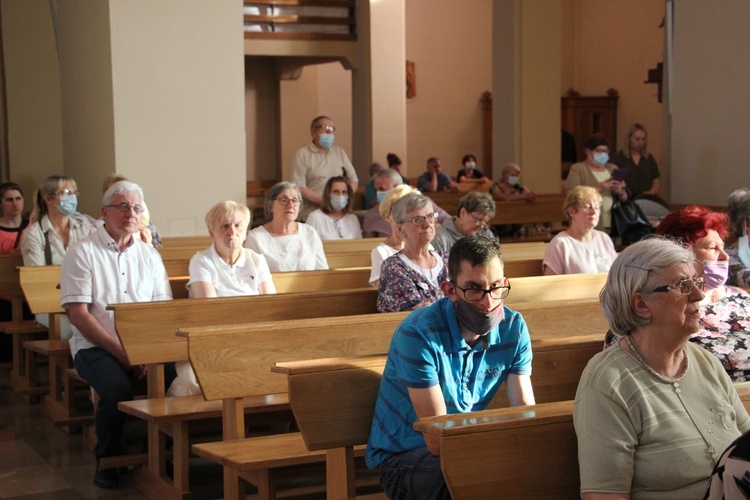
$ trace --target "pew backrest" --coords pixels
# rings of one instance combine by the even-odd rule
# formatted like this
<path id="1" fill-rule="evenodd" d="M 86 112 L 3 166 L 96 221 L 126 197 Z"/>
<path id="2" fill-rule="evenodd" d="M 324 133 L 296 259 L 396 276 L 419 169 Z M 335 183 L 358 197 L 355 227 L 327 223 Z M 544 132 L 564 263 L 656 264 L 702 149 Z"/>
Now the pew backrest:
<path id="1" fill-rule="evenodd" d="M 7 254 L 0 255 L 0 297 L 23 298 L 24 294 L 20 284 L 19 273 L 18 268 L 23 266 L 23 261 L 20 253 Z"/>
<path id="2" fill-rule="evenodd" d="M 19 268 L 20 278 L 20 283 L 27 301 L 30 309 L 34 314 L 57 313 L 65 313 L 64 309 L 60 305 L 60 266 L 23 266 Z"/>
<path id="3" fill-rule="evenodd" d="M 521 277 L 510 280 L 511 290 L 505 301 L 512 309 L 515 304 L 526 302 L 538 302 L 568 300 L 585 300 L 598 301 L 599 294 L 605 283 L 607 276 L 606 272 L 597 274 L 579 274 Z"/>

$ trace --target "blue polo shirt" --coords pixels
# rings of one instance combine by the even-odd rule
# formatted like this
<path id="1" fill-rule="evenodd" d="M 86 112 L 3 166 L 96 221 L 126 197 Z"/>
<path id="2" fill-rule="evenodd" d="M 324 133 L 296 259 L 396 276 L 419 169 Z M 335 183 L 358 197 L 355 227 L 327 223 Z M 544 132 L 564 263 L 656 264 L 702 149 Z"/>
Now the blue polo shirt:
<path id="1" fill-rule="evenodd" d="M 472 348 L 464 341 L 455 315 L 454 304 L 449 298 L 442 298 L 431 305 L 417 309 L 404 320 L 394 333 L 381 383 L 365 457 L 368 467 L 374 468 L 390 455 L 426 446 L 422 433 L 413 430 L 412 425 L 417 419 L 407 388 L 427 388 L 440 384 L 448 414 L 471 412 L 485 409 L 509 373 L 530 376 L 532 355 L 529 332 L 521 314 L 504 307 L 505 318 L 488 335 L 488 348 L 484 350 L 480 341 Z"/>

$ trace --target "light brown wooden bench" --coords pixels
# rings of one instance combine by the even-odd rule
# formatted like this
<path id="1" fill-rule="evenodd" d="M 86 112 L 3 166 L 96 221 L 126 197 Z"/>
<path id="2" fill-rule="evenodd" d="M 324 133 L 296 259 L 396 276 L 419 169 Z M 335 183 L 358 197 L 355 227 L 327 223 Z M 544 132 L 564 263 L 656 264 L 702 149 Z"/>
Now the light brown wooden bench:
<path id="1" fill-rule="evenodd" d="M 353 498 L 355 494 L 354 483 L 354 447 L 367 444 L 382 374 L 386 361 L 385 354 L 358 358 L 339 358 L 277 363 L 272 370 L 287 375 L 290 403 L 307 448 L 312 451 L 326 451 L 327 498 Z M 538 403 L 573 399 L 582 372 L 591 357 L 602 349 L 601 337 L 588 336 L 562 339 L 535 341 L 532 347 L 534 354 L 532 381 Z M 507 394 L 500 388 L 490 407 L 508 406 Z"/>
<path id="2" fill-rule="evenodd" d="M 207 248 L 212 244 L 212 240 L 209 235 L 205 235 L 168 237 L 163 237 L 162 240 L 163 247 L 159 250 L 161 251 L 166 248 L 179 247 L 195 247 L 203 249 Z"/>
<path id="3" fill-rule="evenodd" d="M 299 433 L 275 437 L 243 439 L 243 416 L 238 406 L 243 397 L 286 392 L 286 379 L 282 376 L 271 372 L 270 367 L 277 362 L 301 360 L 321 357 L 356 356 L 387 352 L 393 332 L 407 313 L 391 313 L 337 318 L 324 318 L 278 322 L 267 325 L 251 325 L 220 328 L 188 329 L 181 334 L 187 335 L 190 360 L 206 400 L 223 400 L 225 441 L 193 445 L 193 453 L 223 465 L 225 472 L 224 498 L 244 498 L 244 479 L 258 486 L 260 498 L 273 498 L 275 493 L 272 470 L 278 467 L 326 460 L 324 452 L 308 452 Z"/>
<path id="4" fill-rule="evenodd" d="M 563 300 L 586 300 L 598 302 L 599 293 L 606 282 L 607 273 L 594 274 L 557 275 L 524 277 L 510 279 L 511 290 L 504 302 L 514 309 L 517 304 L 525 302 L 541 302 Z"/>
<path id="5" fill-rule="evenodd" d="M 490 220 L 491 225 L 561 222 L 566 220 L 562 211 L 564 196 L 560 194 L 539 195 L 535 202 L 517 201 L 510 201 L 496 202 L 496 215 Z M 459 201 L 466 193 L 457 193 L 441 192 L 439 193 L 424 193 L 429 197 L 439 206 L 451 215 L 456 215 Z"/>
<path id="6" fill-rule="evenodd" d="M 164 363 L 188 360 L 186 338 L 174 336 L 178 327 L 217 325 L 233 323 L 264 322 L 278 320 L 374 313 L 377 293 L 373 288 L 362 289 L 323 293 L 317 292 L 284 295 L 181 300 L 163 302 L 120 304 L 109 306 L 114 311 L 117 333 L 131 363 L 148 365 L 148 399 L 121 403 L 120 410 L 147 421 L 149 447 L 148 468 L 137 468 L 135 478 L 137 487 L 149 496 L 162 498 L 185 495 L 189 490 L 188 460 L 189 452 L 187 445 L 191 422 L 221 416 L 221 401 L 206 401 L 200 396 L 164 398 Z M 245 412 L 253 415 L 253 421 L 270 412 L 277 413 L 289 408 L 286 393 L 244 399 Z M 171 435 L 175 444 L 173 450 L 174 479 L 170 480 L 165 473 L 167 454 L 164 448 L 164 435 Z M 143 317 L 149 317 L 149 329 L 143 329 Z"/>

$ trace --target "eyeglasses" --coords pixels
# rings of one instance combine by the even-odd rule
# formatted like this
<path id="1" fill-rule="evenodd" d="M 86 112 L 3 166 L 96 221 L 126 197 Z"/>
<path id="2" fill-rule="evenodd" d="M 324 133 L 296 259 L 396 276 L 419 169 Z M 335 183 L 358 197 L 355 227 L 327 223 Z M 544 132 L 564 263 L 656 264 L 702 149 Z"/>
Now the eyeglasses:
<path id="1" fill-rule="evenodd" d="M 62 189 L 49 197 L 54 198 L 58 196 L 69 195 L 77 195 L 77 191 L 76 191 L 69 189 Z"/>
<path id="2" fill-rule="evenodd" d="M 472 214 L 469 214 L 473 220 L 476 226 L 482 229 L 486 228 L 488 225 L 488 223 L 479 219 Z"/>
<path id="3" fill-rule="evenodd" d="M 301 201 L 300 199 L 296 198 L 281 197 L 277 197 L 275 200 L 279 202 L 281 204 L 285 206 L 291 204 L 295 205 L 300 203 Z"/>
<path id="4" fill-rule="evenodd" d="M 678 290 L 683 295 L 689 295 L 693 292 L 693 287 L 697 287 L 699 291 L 703 292 L 705 288 L 705 278 L 698 278 L 694 280 L 689 278 L 685 278 L 674 284 L 665 285 L 654 289 L 653 292 L 668 292 L 674 290 Z"/>
<path id="5" fill-rule="evenodd" d="M 433 224 L 438 220 L 439 214 L 437 213 L 432 213 L 425 216 L 417 216 L 400 223 L 400 224 L 404 224 L 407 222 L 411 222 L 414 226 L 421 227 L 424 225 L 425 221 L 427 221 Z"/>
<path id="6" fill-rule="evenodd" d="M 463 292 L 464 296 L 467 301 L 480 301 L 484 298 L 486 294 L 489 294 L 491 298 L 497 300 L 507 298 L 511 288 L 509 282 L 508 285 L 494 287 L 489 289 L 469 288 L 462 288 L 457 285 L 453 286 Z"/>
<path id="7" fill-rule="evenodd" d="M 333 133 L 337 130 L 334 126 L 326 125 L 319 125 L 315 127 L 318 130 L 322 130 L 328 133 Z"/>
<path id="8" fill-rule="evenodd" d="M 142 213 L 146 210 L 142 206 L 138 205 L 130 205 L 126 203 L 121 203 L 114 205 L 107 205 L 106 208 L 113 208 L 117 210 L 122 213 L 129 213 L 132 209 L 137 215 Z"/>

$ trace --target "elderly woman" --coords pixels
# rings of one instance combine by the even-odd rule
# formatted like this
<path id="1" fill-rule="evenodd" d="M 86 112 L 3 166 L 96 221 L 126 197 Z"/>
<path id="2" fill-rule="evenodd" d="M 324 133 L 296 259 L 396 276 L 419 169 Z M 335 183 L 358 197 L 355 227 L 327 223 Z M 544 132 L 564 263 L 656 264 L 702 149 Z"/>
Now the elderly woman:
<path id="1" fill-rule="evenodd" d="M 729 267 L 728 256 L 724 250 L 724 239 L 728 236 L 727 214 L 712 211 L 704 207 L 690 206 L 668 215 L 657 228 L 657 234 L 678 239 L 694 252 L 696 272 L 705 278 L 706 297 L 700 302 L 700 330 L 689 339 L 710 351 L 719 359 L 733 381 L 750 381 L 750 335 L 748 326 L 750 318 L 750 294 L 740 288 L 725 286 L 728 276 Z"/>
<path id="2" fill-rule="evenodd" d="M 521 200 L 534 201 L 537 197 L 536 193 L 521 185 L 520 182 L 521 168 L 517 165 L 513 163 L 508 163 L 502 170 L 500 180 L 493 184 L 490 189 L 490 193 L 494 200 L 501 201 Z"/>
<path id="3" fill-rule="evenodd" d="M 197 253 L 189 260 L 190 279 L 187 285 L 191 298 L 223 297 L 266 294 L 272 294 L 276 292 L 269 269 L 264 256 L 243 247 L 250 221 L 250 212 L 246 206 L 232 201 L 223 201 L 213 206 L 206 215 L 205 220 L 213 244 L 206 250 Z M 200 390 L 189 362 L 178 362 L 176 365 L 177 377 L 169 388 L 167 396 L 181 396 L 199 394 Z"/>
<path id="4" fill-rule="evenodd" d="M 730 194 L 728 200 L 728 209 L 732 230 L 736 241 L 731 248 L 726 249 L 729 259 L 730 273 L 728 284 L 740 287 L 750 287 L 750 246 L 748 243 L 748 222 L 750 222 L 750 189 L 744 188 L 740 188 Z"/>
<path id="5" fill-rule="evenodd" d="M 352 213 L 353 193 L 351 186 L 343 176 L 329 178 L 324 188 L 322 206 L 309 214 L 306 223 L 316 230 L 322 240 L 347 239 L 355 239 L 362 238 L 362 230 L 358 217 Z"/>
<path id="6" fill-rule="evenodd" d="M 611 267 L 606 284 L 600 295 L 601 307 L 612 331 L 623 337 L 611 348 L 594 356 L 583 372 L 576 395 L 573 416 L 578 442 L 578 455 L 583 499 L 618 498 L 701 498 L 714 465 L 725 447 L 750 427 L 750 420 L 728 376 L 714 356 L 688 341 L 699 328 L 700 304 L 704 282 L 693 264 L 693 252 L 669 240 L 651 238 L 634 244 L 623 251 Z"/>
<path id="7" fill-rule="evenodd" d="M 29 221 L 22 216 L 24 205 L 24 198 L 21 186 L 13 182 L 0 183 L 0 254 L 7 254 L 20 251 L 20 244 L 23 232 L 28 225 Z"/>
<path id="8" fill-rule="evenodd" d="M 370 285 L 376 288 L 379 286 L 382 263 L 391 256 L 396 254 L 404 248 L 404 241 L 399 232 L 395 230 L 395 224 L 391 215 L 393 204 L 407 194 L 412 193 L 420 193 L 414 188 L 405 184 L 400 184 L 390 190 L 378 207 L 380 215 L 391 227 L 391 234 L 387 237 L 385 241 L 377 245 L 371 252 L 371 273 L 369 281 Z"/>
<path id="9" fill-rule="evenodd" d="M 632 196 L 636 197 L 642 194 L 660 196 L 660 172 L 657 162 L 647 149 L 647 130 L 643 125 L 636 123 L 629 128 L 625 138 L 624 147 L 611 158 L 611 162 L 627 172 L 625 181 Z"/>
<path id="10" fill-rule="evenodd" d="M 438 216 L 430 199 L 420 194 L 412 193 L 404 196 L 393 205 L 391 215 L 395 224 L 394 229 L 404 241 L 404 249 L 385 260 L 382 266 L 378 290 L 377 309 L 381 312 L 393 312 L 411 310 L 431 303 L 444 296 L 440 288 L 441 282 L 448 279 L 448 270 L 447 261 L 443 254 L 430 249 L 430 244 L 435 236 L 435 227 Z"/>
<path id="11" fill-rule="evenodd" d="M 69 177 L 54 175 L 45 179 L 36 194 L 29 225 L 25 231 L 21 245 L 24 265 L 29 266 L 60 265 L 68 249 L 69 245 L 83 239 L 96 230 L 93 219 L 76 212 L 77 208 L 77 186 L 75 181 Z"/>
<path id="12" fill-rule="evenodd" d="M 268 190 L 264 205 L 264 215 L 269 222 L 250 231 L 245 247 L 265 256 L 271 272 L 329 269 L 321 240 L 317 232 L 309 225 L 297 222 L 302 197 L 296 185 L 290 182 L 280 182 Z"/>
<path id="13" fill-rule="evenodd" d="M 607 272 L 617 255 L 612 240 L 607 234 L 595 229 L 598 223 L 600 216 L 602 197 L 594 188 L 583 186 L 578 186 L 567 193 L 563 208 L 563 212 L 569 221 L 569 227 L 555 236 L 550 242 L 545 251 L 542 265 L 543 273 L 547 275 L 558 274 L 579 274 Z"/>
<path id="14" fill-rule="evenodd" d="M 457 176 L 457 182 L 468 184 L 484 184 L 490 182 L 490 179 L 485 176 L 481 171 L 477 169 L 477 160 L 475 155 L 470 153 L 463 156 L 462 160 L 461 160 L 463 168 L 458 171 Z"/>
<path id="15" fill-rule="evenodd" d="M 601 215 L 597 229 L 608 231 L 611 227 L 611 212 L 615 198 L 621 201 L 626 201 L 629 197 L 622 179 L 618 180 L 613 173 L 618 167 L 609 162 L 609 141 L 605 135 L 598 133 L 588 138 L 583 145 L 586 156 L 586 161 L 572 165 L 566 181 L 567 192 L 580 185 L 593 187 L 603 196 Z"/>
<path id="16" fill-rule="evenodd" d="M 452 245 L 459 239 L 465 236 L 479 234 L 489 238 L 496 238 L 488 228 L 489 222 L 495 215 L 495 204 L 491 197 L 487 194 L 472 190 L 460 199 L 458 207 L 457 215 L 445 221 L 436 231 L 433 243 L 434 248 L 448 256 Z"/>

